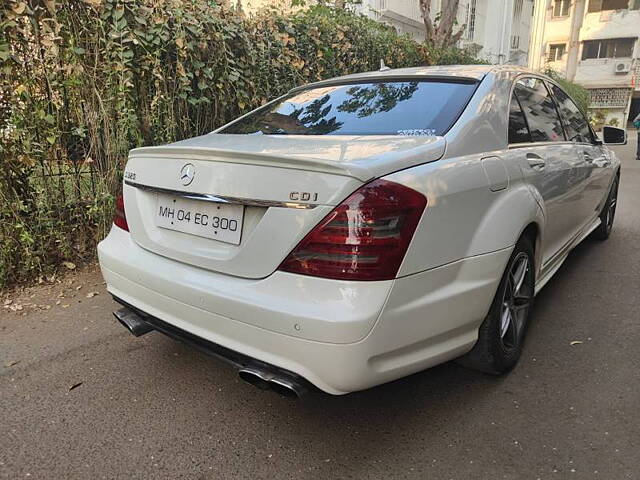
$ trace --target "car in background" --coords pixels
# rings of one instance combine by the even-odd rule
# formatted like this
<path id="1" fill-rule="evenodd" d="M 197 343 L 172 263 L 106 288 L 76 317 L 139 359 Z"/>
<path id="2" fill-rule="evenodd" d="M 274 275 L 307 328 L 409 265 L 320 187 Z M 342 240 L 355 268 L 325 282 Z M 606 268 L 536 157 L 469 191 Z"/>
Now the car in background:
<path id="1" fill-rule="evenodd" d="M 113 228 L 97 249 L 108 290 L 123 307 L 115 315 L 136 336 L 155 329 L 233 363 L 245 381 L 294 397 L 314 387 L 331 394 L 343 394 L 372 387 L 453 359 L 484 372 L 500 374 L 511 370 L 521 353 L 533 299 L 563 263 L 572 248 L 590 235 L 603 241 L 611 234 L 616 206 L 621 163 L 606 145 L 626 143 L 625 131 L 605 126 L 602 141 L 596 137 L 585 116 L 558 83 L 546 76 L 517 67 L 473 65 L 400 69 L 355 74 L 302 86 L 206 135 L 162 146 L 138 148 L 130 152 Z"/>

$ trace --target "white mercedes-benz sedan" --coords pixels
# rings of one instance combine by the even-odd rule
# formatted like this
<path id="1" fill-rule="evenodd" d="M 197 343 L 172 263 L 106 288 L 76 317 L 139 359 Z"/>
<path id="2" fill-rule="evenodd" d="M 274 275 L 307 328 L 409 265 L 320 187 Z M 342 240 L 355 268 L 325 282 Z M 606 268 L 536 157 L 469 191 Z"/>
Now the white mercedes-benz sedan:
<path id="1" fill-rule="evenodd" d="M 138 148 L 130 151 L 112 230 L 98 246 L 100 265 L 110 293 L 123 307 L 114 314 L 135 336 L 156 330 L 231 362 L 245 381 L 291 396 L 314 387 L 331 394 L 343 394 L 372 387 L 456 358 L 466 365 L 496 375 L 512 369 L 520 355 L 534 296 L 560 267 L 572 248 L 588 236 L 603 240 L 612 232 L 621 163 L 605 144 L 625 144 L 625 130 L 605 127 L 600 140 L 567 93 L 552 79 L 517 67 L 449 66 L 390 70 L 351 75 L 302 86 L 207 135 L 162 146 Z"/>

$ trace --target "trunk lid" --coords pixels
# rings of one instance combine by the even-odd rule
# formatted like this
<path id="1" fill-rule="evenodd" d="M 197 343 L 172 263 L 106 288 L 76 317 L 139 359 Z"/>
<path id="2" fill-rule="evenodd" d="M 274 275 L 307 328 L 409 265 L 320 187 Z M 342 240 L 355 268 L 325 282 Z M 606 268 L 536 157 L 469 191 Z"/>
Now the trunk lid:
<path id="1" fill-rule="evenodd" d="M 342 200 L 364 183 L 392 172 L 438 159 L 444 154 L 445 140 L 441 137 L 367 136 L 273 136 L 211 134 L 164 146 L 139 148 L 131 151 L 126 169 L 124 190 L 126 214 L 133 239 L 143 248 L 184 263 L 235 276 L 258 279 L 270 275 L 304 236 Z M 237 222 L 241 232 L 209 238 L 213 233 L 193 224 L 195 215 L 212 217 L 220 206 L 233 220 L 222 218 L 222 222 Z M 180 227 L 172 227 L 166 219 L 159 220 L 159 215 L 167 213 L 167 202 L 186 211 L 192 211 L 188 222 L 182 222 Z M 225 203 L 244 207 L 226 207 Z"/>

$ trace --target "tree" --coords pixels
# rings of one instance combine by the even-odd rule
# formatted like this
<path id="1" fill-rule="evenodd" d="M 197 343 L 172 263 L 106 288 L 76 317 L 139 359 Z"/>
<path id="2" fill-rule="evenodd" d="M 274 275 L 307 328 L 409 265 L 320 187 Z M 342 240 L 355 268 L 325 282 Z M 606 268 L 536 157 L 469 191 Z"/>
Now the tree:
<path id="1" fill-rule="evenodd" d="M 456 21 L 459 4 L 459 0 L 444 0 L 442 10 L 436 17 L 436 22 L 432 21 L 431 16 L 431 0 L 419 0 L 421 12 L 426 30 L 426 42 L 438 47 L 450 47 L 455 45 L 461 37 L 465 29 L 466 25 L 462 25 L 454 35 L 453 30 Z"/>

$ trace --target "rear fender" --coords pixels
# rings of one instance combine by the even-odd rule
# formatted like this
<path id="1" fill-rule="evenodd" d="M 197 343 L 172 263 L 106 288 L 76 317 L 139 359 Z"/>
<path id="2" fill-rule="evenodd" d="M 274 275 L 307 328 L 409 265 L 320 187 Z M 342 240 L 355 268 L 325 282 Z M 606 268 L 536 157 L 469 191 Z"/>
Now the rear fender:
<path id="1" fill-rule="evenodd" d="M 465 258 L 481 255 L 513 247 L 524 230 L 531 223 L 536 223 L 541 234 L 544 229 L 544 215 L 527 186 L 522 182 L 520 169 L 512 163 L 504 162 L 509 174 L 508 187 L 498 191 L 491 191 L 488 179 L 483 170 L 481 160 L 492 153 L 443 160 L 397 172 L 384 178 L 402 184 L 421 192 L 427 197 L 428 205 L 418 226 L 399 272 L 399 277 L 430 269 Z"/>
<path id="2" fill-rule="evenodd" d="M 466 256 L 471 256 L 498 249 L 495 247 L 507 248 L 515 245 L 529 225 L 534 224 L 537 229 L 537 235 L 534 241 L 536 273 L 538 275 L 541 264 L 541 256 L 540 239 L 542 238 L 545 226 L 545 217 L 543 211 L 526 184 L 520 182 L 515 185 L 511 185 L 509 189 L 498 193 L 482 219 L 471 242 Z"/>

